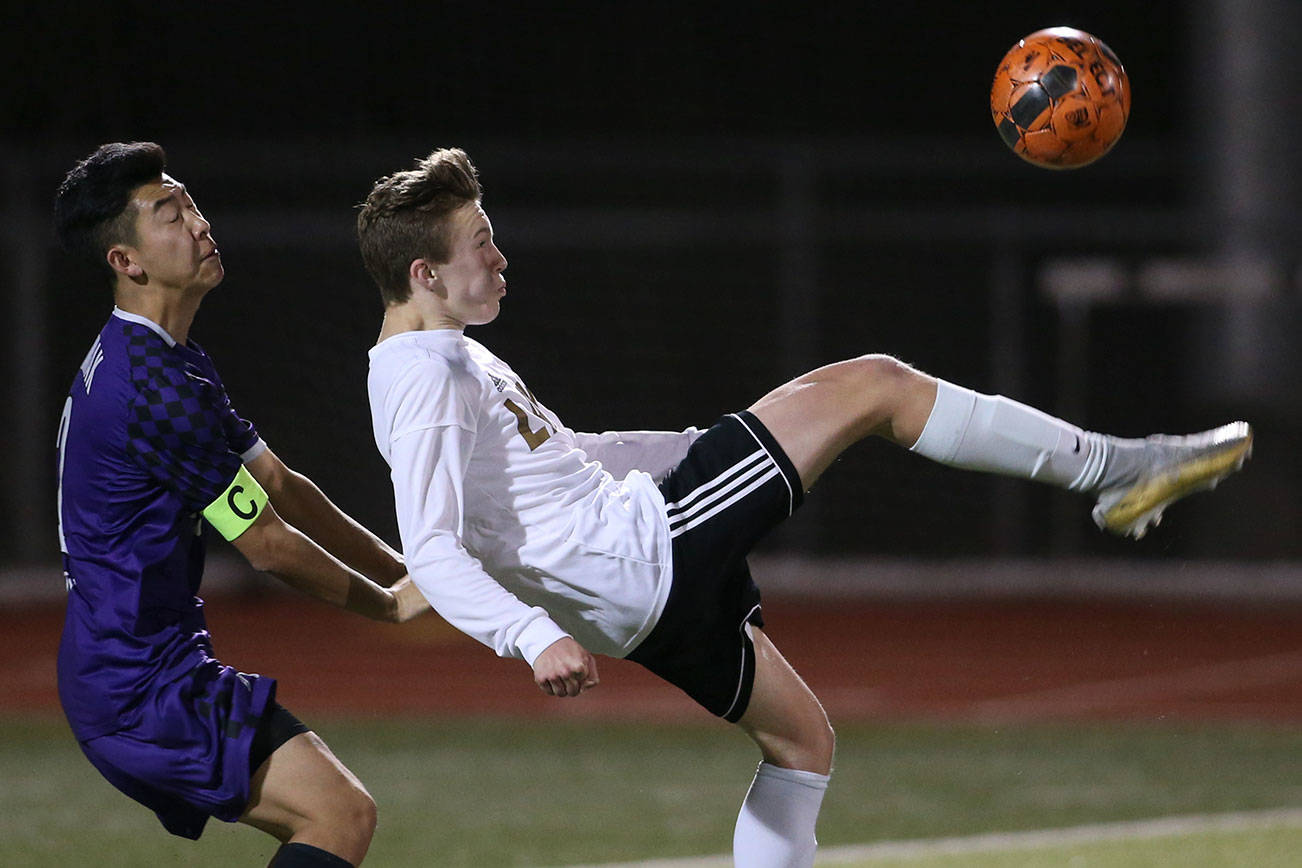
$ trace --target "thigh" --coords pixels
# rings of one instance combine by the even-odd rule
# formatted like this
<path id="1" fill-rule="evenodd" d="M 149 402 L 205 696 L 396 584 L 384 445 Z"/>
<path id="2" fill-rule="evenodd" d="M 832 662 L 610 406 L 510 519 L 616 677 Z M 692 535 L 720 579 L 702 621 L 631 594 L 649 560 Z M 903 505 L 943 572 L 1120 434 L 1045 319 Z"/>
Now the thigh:
<path id="1" fill-rule="evenodd" d="M 749 408 L 771 433 L 795 466 L 805 489 L 810 489 L 825 469 L 850 445 L 870 435 L 878 435 L 904 446 L 911 446 L 921 434 L 936 398 L 936 380 L 888 356 L 866 356 L 821 367 L 774 389 Z"/>
<path id="2" fill-rule="evenodd" d="M 823 774 L 830 774 L 834 744 L 834 735 L 823 707 L 811 690 L 761 629 L 752 628 L 755 662 L 755 675 L 749 704 L 738 724 L 758 745 L 766 761 L 778 766 Z"/>
<path id="3" fill-rule="evenodd" d="M 309 731 L 295 736 L 277 748 L 254 774 L 249 803 L 240 821 L 265 831 L 284 841 L 306 826 L 317 823 L 336 814 L 341 804 L 366 791 L 359 779 L 341 762 L 315 733 Z"/>

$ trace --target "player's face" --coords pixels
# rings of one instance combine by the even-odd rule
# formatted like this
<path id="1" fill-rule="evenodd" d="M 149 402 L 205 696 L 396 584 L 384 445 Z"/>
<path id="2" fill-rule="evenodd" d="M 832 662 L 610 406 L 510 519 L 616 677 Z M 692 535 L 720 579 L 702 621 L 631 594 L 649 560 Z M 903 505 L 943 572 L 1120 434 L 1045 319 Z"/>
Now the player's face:
<path id="1" fill-rule="evenodd" d="M 450 216 L 450 259 L 435 269 L 443 288 L 448 315 L 463 325 L 481 325 L 493 321 L 500 311 L 501 298 L 505 295 L 505 280 L 502 275 L 508 262 L 494 243 L 491 221 L 476 202 L 464 206 Z"/>
<path id="2" fill-rule="evenodd" d="M 132 197 L 136 210 L 135 243 L 131 245 L 116 245 L 129 251 L 132 268 L 126 272 L 136 283 L 152 283 L 167 288 L 207 291 L 220 283 L 224 275 L 219 251 L 210 233 L 210 226 L 183 185 L 164 173 L 160 179 L 137 188 Z"/>

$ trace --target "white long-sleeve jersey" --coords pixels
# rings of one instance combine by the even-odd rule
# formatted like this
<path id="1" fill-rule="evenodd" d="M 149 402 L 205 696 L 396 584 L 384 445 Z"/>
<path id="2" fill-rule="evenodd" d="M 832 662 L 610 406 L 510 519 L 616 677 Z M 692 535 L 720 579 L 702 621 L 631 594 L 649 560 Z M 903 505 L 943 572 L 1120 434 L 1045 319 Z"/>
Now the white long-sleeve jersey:
<path id="1" fill-rule="evenodd" d="M 480 344 L 454 329 L 407 332 L 388 338 L 370 350 L 369 392 L 375 441 L 390 468 L 403 551 L 412 579 L 442 618 L 502 655 L 532 662 L 548 645 L 569 634 L 591 652 L 620 657 L 632 651 L 656 624 L 669 594 L 672 545 L 663 500 L 653 478 L 663 476 L 680 461 L 700 431 L 577 434 L 534 398 L 513 370 Z"/>

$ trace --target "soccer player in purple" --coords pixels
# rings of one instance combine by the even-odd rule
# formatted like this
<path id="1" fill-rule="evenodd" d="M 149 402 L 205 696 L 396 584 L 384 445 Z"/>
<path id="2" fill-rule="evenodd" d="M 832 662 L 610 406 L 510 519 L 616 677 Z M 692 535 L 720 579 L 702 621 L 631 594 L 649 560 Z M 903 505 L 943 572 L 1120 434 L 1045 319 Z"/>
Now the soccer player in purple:
<path id="1" fill-rule="evenodd" d="M 68 592 L 67 614 L 58 659 L 58 687 L 67 719 L 87 759 L 118 789 L 153 810 L 171 833 L 197 840 L 209 816 L 254 826 L 281 840 L 272 867 L 359 865 L 375 829 L 375 804 L 361 783 L 314 733 L 275 701 L 275 679 L 236 671 L 215 659 L 198 592 L 204 564 L 203 520 L 232 542 L 252 565 L 319 599 L 375 619 L 403 622 L 428 608 L 395 551 L 336 507 L 309 479 L 289 469 L 233 409 L 213 362 L 188 335 L 198 306 L 223 278 L 223 263 L 209 226 L 185 186 L 165 172 L 165 153 L 156 143 L 105 144 L 67 173 L 55 201 L 56 228 L 64 246 L 101 264 L 110 276 L 116 305 L 75 376 L 59 426 L 59 533 Z"/>

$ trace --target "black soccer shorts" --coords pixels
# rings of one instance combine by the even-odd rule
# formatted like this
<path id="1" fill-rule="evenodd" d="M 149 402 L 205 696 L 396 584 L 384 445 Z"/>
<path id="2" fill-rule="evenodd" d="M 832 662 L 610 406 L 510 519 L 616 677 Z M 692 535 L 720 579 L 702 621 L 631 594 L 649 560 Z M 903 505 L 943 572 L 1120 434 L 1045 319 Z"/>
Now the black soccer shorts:
<path id="1" fill-rule="evenodd" d="M 772 435 L 753 414 L 744 411 L 723 417 L 694 442 L 684 458 L 659 487 L 666 501 L 672 541 L 673 580 L 663 614 L 649 635 L 628 657 L 675 685 L 715 715 L 735 723 L 747 709 L 753 683 L 756 659 L 748 625 L 763 626 L 759 593 L 745 561 L 750 549 L 770 530 L 794 512 L 804 498 L 797 471 Z"/>

